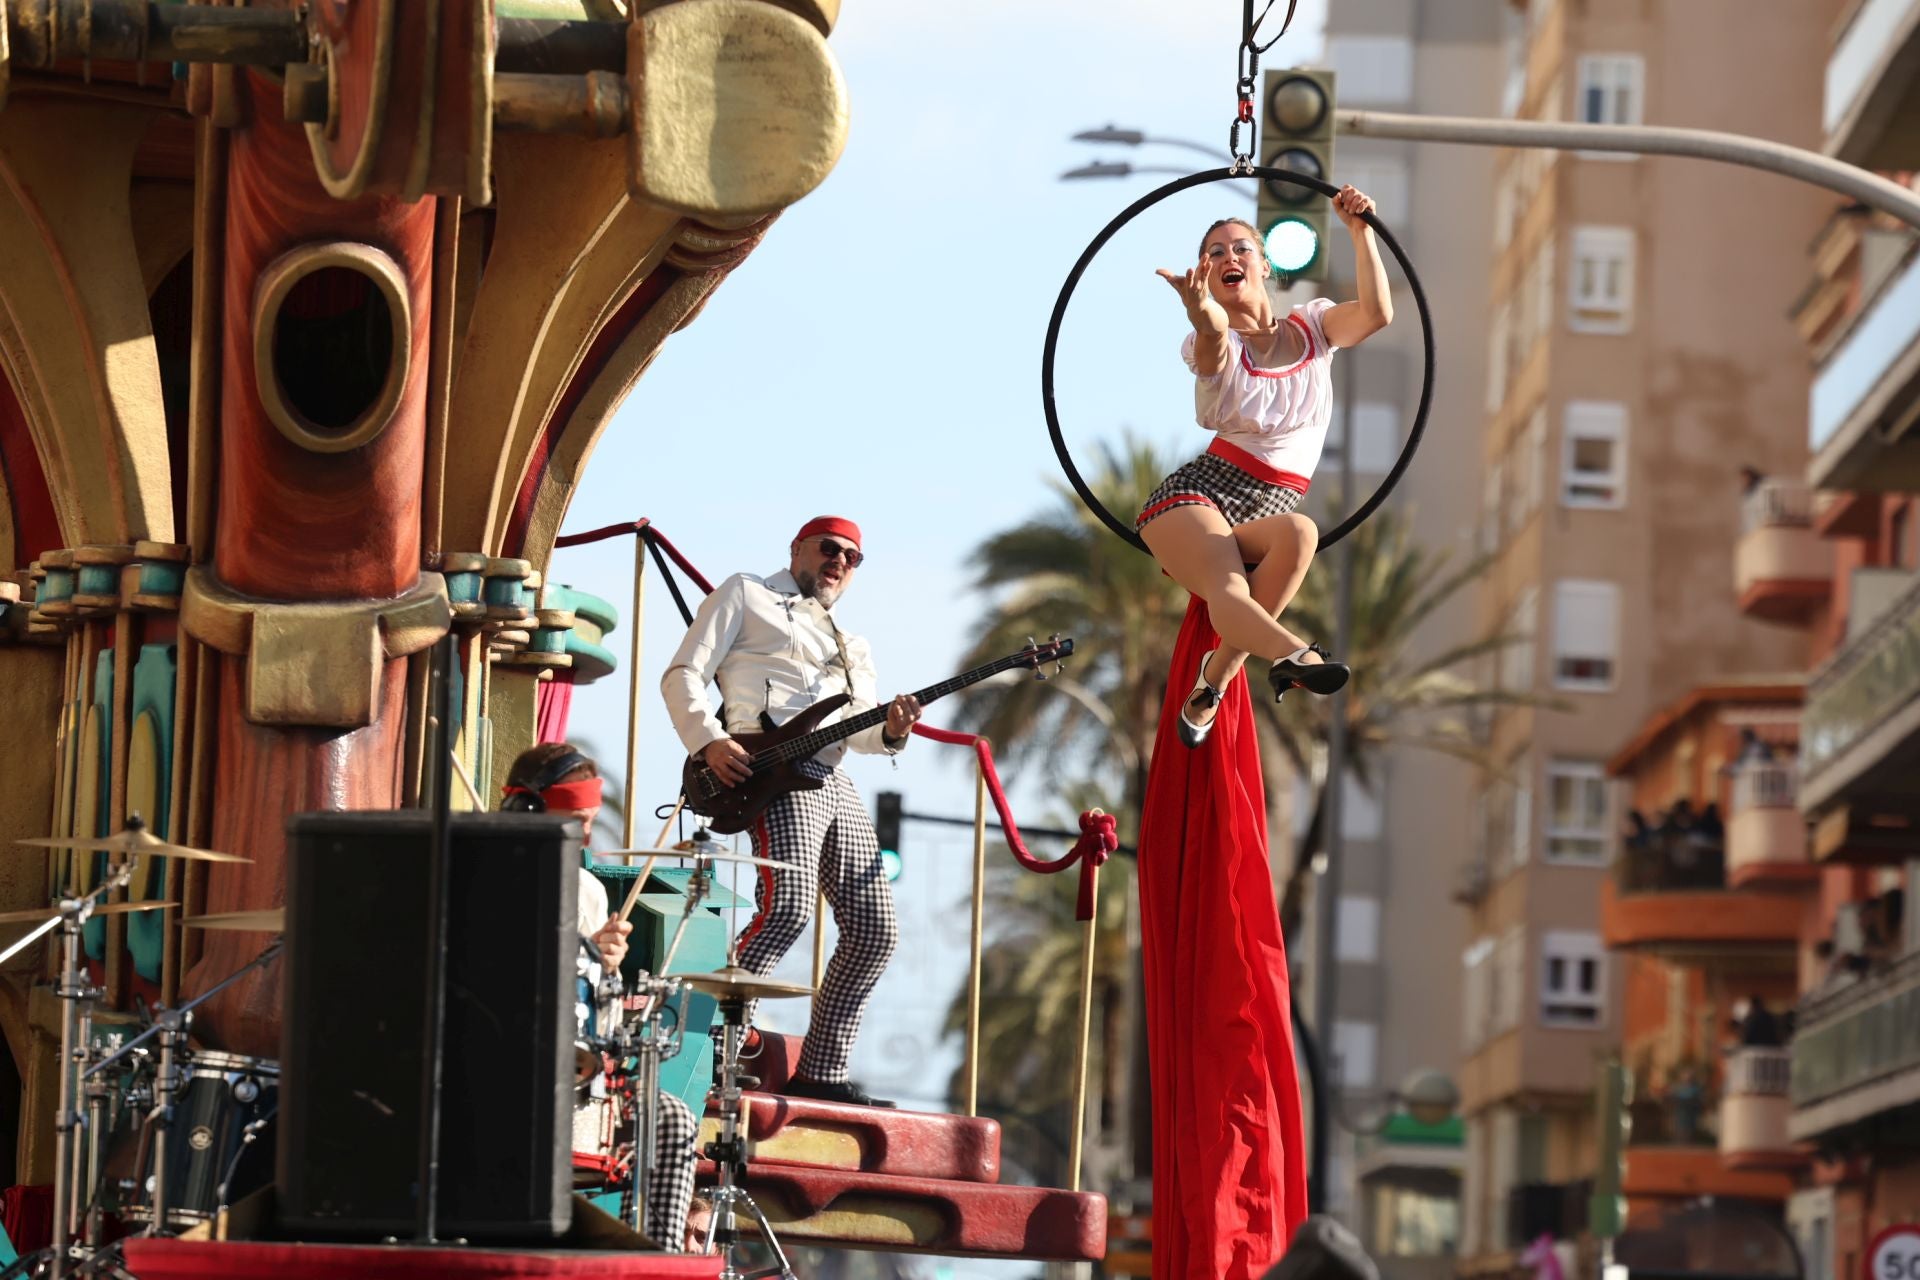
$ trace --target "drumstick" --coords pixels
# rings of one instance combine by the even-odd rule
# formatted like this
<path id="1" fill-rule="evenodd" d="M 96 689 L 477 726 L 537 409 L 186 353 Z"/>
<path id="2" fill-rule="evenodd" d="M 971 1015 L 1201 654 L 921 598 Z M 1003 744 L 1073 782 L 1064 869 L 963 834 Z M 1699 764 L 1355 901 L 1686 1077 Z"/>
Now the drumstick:
<path id="1" fill-rule="evenodd" d="M 650 876 L 657 859 L 657 855 L 648 858 L 630 889 L 618 914 L 619 921 L 628 921 L 631 911 L 635 906 L 643 888 Z"/>
<path id="2" fill-rule="evenodd" d="M 666 839 L 672 829 L 674 823 L 684 806 L 685 798 L 683 793 L 676 801 L 653 845 L 656 849 L 666 847 Z M 626 865 L 631 865 L 631 854 L 627 854 L 625 858 Z"/>

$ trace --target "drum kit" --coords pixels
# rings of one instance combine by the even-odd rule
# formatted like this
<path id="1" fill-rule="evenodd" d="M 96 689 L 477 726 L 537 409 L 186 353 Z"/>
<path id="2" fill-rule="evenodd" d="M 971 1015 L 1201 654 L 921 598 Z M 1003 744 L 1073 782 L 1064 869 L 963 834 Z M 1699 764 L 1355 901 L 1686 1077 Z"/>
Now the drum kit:
<path id="1" fill-rule="evenodd" d="M 92 984 L 82 940 L 91 917 L 175 907 L 160 901 L 110 902 L 106 898 L 129 885 L 141 856 L 216 863 L 248 862 L 238 855 L 172 844 L 154 837 L 136 814 L 121 833 L 98 839 L 56 838 L 21 840 L 20 845 L 110 856 L 101 883 L 42 910 L 0 913 L 0 923 L 37 926 L 0 951 L 0 964 L 57 929 L 62 942 L 56 995 L 63 1005 L 55 1144 L 52 1247 L 0 1273 L 48 1276 L 122 1275 L 109 1216 L 145 1235 L 168 1235 L 218 1222 L 236 1199 L 271 1182 L 270 1132 L 277 1107 L 280 1069 L 275 1061 L 193 1047 L 188 1040 L 195 1009 L 280 954 L 286 913 L 281 908 L 186 917 L 185 927 L 273 934 L 272 942 L 248 964 L 176 1008 L 158 1010 L 147 1027 L 129 1039 L 95 1029 L 94 1006 L 106 993 Z M 752 1078 L 741 1068 L 747 1005 L 756 999 L 808 997 L 812 988 L 759 976 L 736 966 L 730 943 L 727 966 L 712 973 L 641 975 L 630 991 L 614 966 L 605 966 L 595 1004 L 612 1014 L 583 1035 L 585 1067 L 577 1099 L 575 1167 L 590 1166 L 621 1191 L 622 1220 L 644 1236 L 650 1176 L 656 1167 L 660 1068 L 680 1053 L 688 996 L 697 991 L 716 998 L 722 1021 L 713 1095 L 720 1132 L 702 1151 L 717 1170 L 702 1252 L 724 1256 L 721 1280 L 795 1275 L 765 1215 L 741 1186 L 747 1167 L 744 1089 Z M 615 852 L 692 862 L 685 906 L 660 968 L 668 972 L 693 912 L 710 892 L 717 864 L 766 862 L 729 851 L 699 833 L 684 847 Z M 749 1273 L 736 1267 L 740 1213 L 750 1216 L 775 1263 Z M 621 913 L 631 912 L 644 873 Z M 657 1241 L 674 1250 L 682 1241 Z"/>

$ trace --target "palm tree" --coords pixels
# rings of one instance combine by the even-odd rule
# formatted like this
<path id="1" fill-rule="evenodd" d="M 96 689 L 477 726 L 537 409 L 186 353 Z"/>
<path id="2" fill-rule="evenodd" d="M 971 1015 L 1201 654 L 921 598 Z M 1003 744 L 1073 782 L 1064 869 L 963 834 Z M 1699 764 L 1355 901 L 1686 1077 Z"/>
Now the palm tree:
<path id="1" fill-rule="evenodd" d="M 985 539 L 971 554 L 976 588 L 999 596 L 963 666 L 982 663 L 1023 644 L 1028 636 L 1072 635 L 1077 654 L 1068 668 L 1046 683 L 1029 680 L 988 681 L 960 696 L 960 722 L 992 739 L 1010 765 L 1038 763 L 1056 789 L 1090 778 L 1119 796 L 1123 832 L 1137 822 L 1174 637 L 1186 607 L 1186 596 L 1149 558 L 1113 536 L 1064 484 L 1055 483 L 1058 505 L 1034 519 Z M 1170 468 L 1151 446 L 1129 438 L 1119 450 L 1104 448 L 1092 485 L 1110 510 L 1127 514 L 1137 509 Z"/>

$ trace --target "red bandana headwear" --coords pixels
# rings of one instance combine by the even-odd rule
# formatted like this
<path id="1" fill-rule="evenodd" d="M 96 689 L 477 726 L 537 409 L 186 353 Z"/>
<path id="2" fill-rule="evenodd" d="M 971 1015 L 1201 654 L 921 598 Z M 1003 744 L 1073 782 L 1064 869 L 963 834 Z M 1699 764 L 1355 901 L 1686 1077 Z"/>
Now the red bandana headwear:
<path id="1" fill-rule="evenodd" d="M 821 535 L 833 535 L 850 541 L 857 547 L 861 547 L 861 535 L 858 526 L 850 520 L 837 516 L 819 516 L 807 522 L 793 539 L 797 543 Z"/>
<path id="2" fill-rule="evenodd" d="M 593 808 L 602 804 L 603 780 L 597 776 L 570 781 L 554 783 L 538 793 L 548 811 L 559 812 Z M 508 784 L 504 789 L 505 794 L 535 794 L 528 788 Z"/>

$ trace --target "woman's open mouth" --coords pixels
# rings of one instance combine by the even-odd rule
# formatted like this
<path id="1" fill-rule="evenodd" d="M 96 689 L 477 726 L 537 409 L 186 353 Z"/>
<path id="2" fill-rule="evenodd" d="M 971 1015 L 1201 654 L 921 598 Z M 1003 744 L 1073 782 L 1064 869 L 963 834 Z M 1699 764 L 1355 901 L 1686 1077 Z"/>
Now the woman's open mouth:
<path id="1" fill-rule="evenodd" d="M 1221 275 L 1222 283 L 1229 286 L 1237 286 L 1246 279 L 1245 273 L 1235 269 L 1229 269 Z"/>

